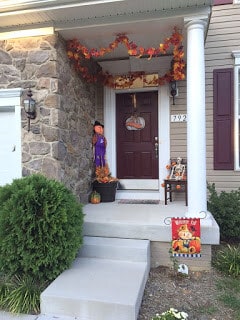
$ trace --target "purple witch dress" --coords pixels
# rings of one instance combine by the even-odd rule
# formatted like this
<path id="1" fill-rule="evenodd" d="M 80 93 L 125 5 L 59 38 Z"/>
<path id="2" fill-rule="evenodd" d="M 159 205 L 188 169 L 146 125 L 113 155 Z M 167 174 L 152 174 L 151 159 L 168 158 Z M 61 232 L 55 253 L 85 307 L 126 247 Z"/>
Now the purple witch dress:
<path id="1" fill-rule="evenodd" d="M 105 159 L 106 147 L 106 139 L 103 135 L 97 134 L 95 134 L 93 138 L 93 144 L 95 149 L 95 153 L 94 155 L 95 159 L 95 163 L 96 167 L 104 167 L 106 163 Z"/>

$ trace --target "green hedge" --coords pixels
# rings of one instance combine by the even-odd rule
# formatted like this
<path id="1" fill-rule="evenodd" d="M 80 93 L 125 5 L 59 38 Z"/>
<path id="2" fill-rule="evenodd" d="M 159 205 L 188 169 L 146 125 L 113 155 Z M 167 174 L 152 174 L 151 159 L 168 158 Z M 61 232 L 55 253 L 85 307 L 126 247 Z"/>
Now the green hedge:
<path id="1" fill-rule="evenodd" d="M 208 209 L 212 214 L 217 222 L 220 228 L 220 232 L 221 240 L 230 241 L 236 241 L 240 240 L 240 189 L 229 192 L 223 191 L 218 194 L 215 188 L 215 184 L 208 185 L 209 196 L 208 203 Z"/>
<path id="2" fill-rule="evenodd" d="M 70 266 L 82 244 L 82 235 L 83 215 L 82 206 L 71 192 L 61 183 L 57 181 L 48 179 L 41 175 L 33 175 L 14 180 L 12 184 L 0 187 L 0 269 L 4 274 L 21 276 L 26 275 L 31 276 L 41 282 L 53 280 L 64 270 Z"/>

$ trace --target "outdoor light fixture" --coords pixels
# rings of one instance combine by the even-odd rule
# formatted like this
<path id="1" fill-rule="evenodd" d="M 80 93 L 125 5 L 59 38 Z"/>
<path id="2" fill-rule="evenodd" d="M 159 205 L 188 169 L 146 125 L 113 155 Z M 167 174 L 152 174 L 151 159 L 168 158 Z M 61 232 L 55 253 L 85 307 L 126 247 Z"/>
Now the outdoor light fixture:
<path id="1" fill-rule="evenodd" d="M 30 130 L 30 120 L 36 118 L 36 103 L 34 99 L 32 99 L 32 92 L 30 88 L 29 89 L 27 94 L 28 98 L 24 100 L 24 109 L 27 115 L 28 121 L 28 133 Z"/>
<path id="2" fill-rule="evenodd" d="M 175 105 L 175 96 L 176 96 L 178 95 L 177 82 L 174 80 L 170 82 L 170 93 L 173 99 L 173 105 Z"/>

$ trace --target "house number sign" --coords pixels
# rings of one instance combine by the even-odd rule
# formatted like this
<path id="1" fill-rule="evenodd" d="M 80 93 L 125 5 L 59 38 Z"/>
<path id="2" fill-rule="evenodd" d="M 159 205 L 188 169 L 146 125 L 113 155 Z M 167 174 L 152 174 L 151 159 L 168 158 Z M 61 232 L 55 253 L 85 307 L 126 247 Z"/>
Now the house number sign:
<path id="1" fill-rule="evenodd" d="M 186 122 L 187 120 L 187 115 L 185 114 L 174 114 L 176 115 L 171 115 L 171 122 Z"/>

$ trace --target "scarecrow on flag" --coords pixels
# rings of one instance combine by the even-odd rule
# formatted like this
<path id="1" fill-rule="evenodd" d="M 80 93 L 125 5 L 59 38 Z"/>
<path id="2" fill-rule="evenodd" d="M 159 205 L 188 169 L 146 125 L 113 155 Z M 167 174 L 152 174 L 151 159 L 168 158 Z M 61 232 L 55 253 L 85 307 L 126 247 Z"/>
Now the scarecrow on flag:
<path id="1" fill-rule="evenodd" d="M 200 218 L 172 218 L 172 252 L 174 256 L 193 257 L 201 257 L 201 250 L 200 227 Z"/>

